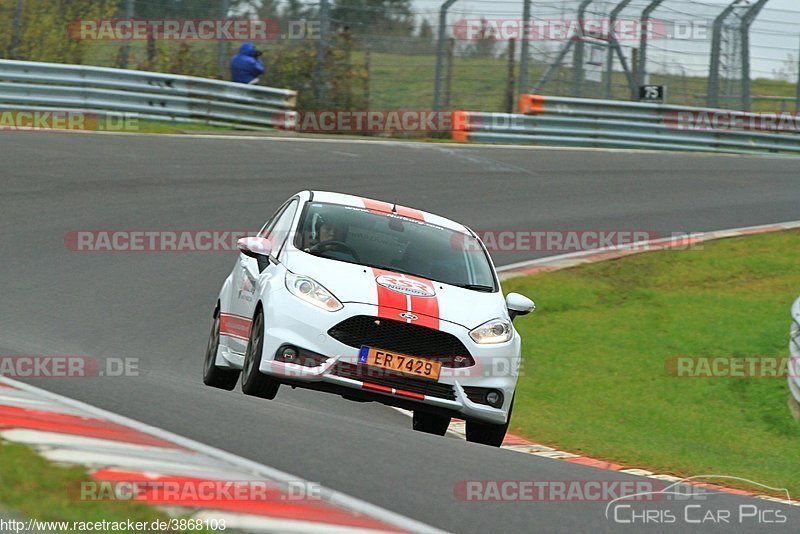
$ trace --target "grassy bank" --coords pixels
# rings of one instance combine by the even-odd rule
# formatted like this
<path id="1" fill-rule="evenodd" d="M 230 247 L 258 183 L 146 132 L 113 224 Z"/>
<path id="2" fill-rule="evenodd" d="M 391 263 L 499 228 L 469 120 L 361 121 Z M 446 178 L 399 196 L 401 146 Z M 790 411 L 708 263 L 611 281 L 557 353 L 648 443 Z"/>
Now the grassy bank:
<path id="1" fill-rule="evenodd" d="M 719 474 L 743 477 L 765 484 L 788 488 L 793 496 L 800 495 L 800 425 L 791 418 L 787 405 L 787 378 L 690 378 L 670 376 L 666 369 L 669 358 L 677 356 L 788 356 L 789 308 L 800 291 L 800 232 L 791 231 L 706 243 L 701 250 L 656 252 L 507 281 L 503 289 L 533 296 L 540 310 L 516 322 L 523 337 L 524 362 L 511 430 L 563 449 L 638 467 L 681 475 Z"/>
<path id="2" fill-rule="evenodd" d="M 65 467 L 53 465 L 27 446 L 0 441 L 0 503 L 2 507 L 18 513 L 23 516 L 41 521 L 94 522 L 144 522 L 151 523 L 155 520 L 168 520 L 169 516 L 147 505 L 131 501 L 112 501 L 108 500 L 80 501 L 80 483 L 91 480 L 83 467 Z M 67 529 L 63 532 L 81 532 Z"/>

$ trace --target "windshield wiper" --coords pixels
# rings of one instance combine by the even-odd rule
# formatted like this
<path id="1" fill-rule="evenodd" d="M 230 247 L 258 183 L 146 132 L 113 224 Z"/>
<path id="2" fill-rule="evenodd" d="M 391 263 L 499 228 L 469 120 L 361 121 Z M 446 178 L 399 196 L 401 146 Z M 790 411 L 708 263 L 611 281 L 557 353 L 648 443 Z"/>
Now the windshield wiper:
<path id="1" fill-rule="evenodd" d="M 485 285 L 477 284 L 452 284 L 458 287 L 476 291 L 487 292 L 494 292 L 494 287 Z"/>

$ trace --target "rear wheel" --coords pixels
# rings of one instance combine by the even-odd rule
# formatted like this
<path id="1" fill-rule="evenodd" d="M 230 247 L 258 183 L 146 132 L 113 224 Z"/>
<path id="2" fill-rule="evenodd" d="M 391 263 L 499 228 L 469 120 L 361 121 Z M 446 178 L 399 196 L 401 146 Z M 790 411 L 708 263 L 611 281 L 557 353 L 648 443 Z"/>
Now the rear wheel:
<path id="1" fill-rule="evenodd" d="M 263 313 L 258 309 L 253 321 L 241 375 L 242 379 L 242 391 L 247 395 L 255 396 L 271 400 L 276 397 L 280 382 L 274 378 L 259 372 L 262 358 L 264 327 Z"/>
<path id="2" fill-rule="evenodd" d="M 468 442 L 473 442 L 495 447 L 501 446 L 507 431 L 510 421 L 513 408 L 513 398 L 509 411 L 506 424 L 496 424 L 484 422 L 472 421 L 468 420 L 466 423 L 466 438 Z"/>
<path id="3" fill-rule="evenodd" d="M 444 416 L 418 410 L 414 410 L 413 415 L 413 429 L 416 431 L 443 436 L 447 431 L 451 418 L 448 416 Z"/>
<path id="4" fill-rule="evenodd" d="M 220 368 L 215 365 L 219 344 L 220 328 L 219 309 L 217 309 L 214 315 L 214 321 L 208 343 L 204 360 L 203 381 L 205 385 L 230 391 L 234 389 L 239 377 L 240 371 Z"/>

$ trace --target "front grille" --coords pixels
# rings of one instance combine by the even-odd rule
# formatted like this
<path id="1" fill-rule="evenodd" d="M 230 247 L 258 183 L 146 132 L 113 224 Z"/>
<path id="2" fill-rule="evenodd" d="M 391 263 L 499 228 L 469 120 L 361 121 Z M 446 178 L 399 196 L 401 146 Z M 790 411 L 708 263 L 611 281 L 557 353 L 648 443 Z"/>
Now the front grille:
<path id="1" fill-rule="evenodd" d="M 332 374 L 338 376 L 389 387 L 449 400 L 455 400 L 455 394 L 452 386 L 425 379 L 419 379 L 377 369 L 370 368 L 340 361 L 334 366 Z"/>
<path id="2" fill-rule="evenodd" d="M 394 320 L 361 315 L 349 318 L 337 324 L 327 332 L 330 336 L 347 345 L 356 348 L 367 346 L 408 355 L 437 360 L 445 367 L 466 367 L 474 365 L 474 360 L 464 345 L 453 335 L 442 331 Z"/>

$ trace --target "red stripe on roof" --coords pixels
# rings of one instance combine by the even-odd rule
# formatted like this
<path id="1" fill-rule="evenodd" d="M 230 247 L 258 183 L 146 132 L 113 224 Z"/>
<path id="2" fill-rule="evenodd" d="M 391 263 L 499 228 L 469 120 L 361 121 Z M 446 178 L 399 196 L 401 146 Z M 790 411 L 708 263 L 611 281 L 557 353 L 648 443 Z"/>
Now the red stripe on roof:
<path id="1" fill-rule="evenodd" d="M 372 212 L 384 213 L 393 213 L 392 208 L 395 208 L 397 215 L 417 220 L 424 221 L 424 215 L 422 211 L 412 208 L 401 206 L 394 206 L 387 202 L 380 201 L 363 198 L 364 207 Z"/>

